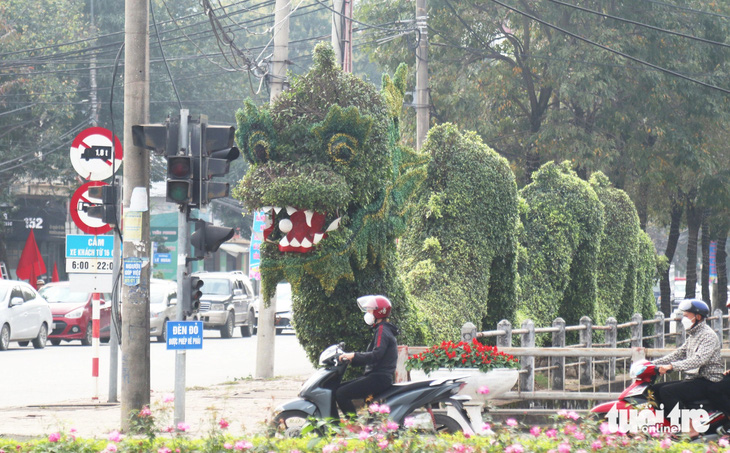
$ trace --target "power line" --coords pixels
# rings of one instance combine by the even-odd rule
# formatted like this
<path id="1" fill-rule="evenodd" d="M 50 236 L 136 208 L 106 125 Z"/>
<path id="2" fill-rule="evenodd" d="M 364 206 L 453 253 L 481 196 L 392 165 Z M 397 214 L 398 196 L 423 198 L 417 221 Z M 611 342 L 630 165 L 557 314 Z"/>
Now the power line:
<path id="1" fill-rule="evenodd" d="M 663 67 L 653 64 L 641 59 L 613 49 L 607 46 L 603 45 L 584 37 L 547 22 L 531 14 L 522 11 L 514 7 L 508 5 L 498 0 L 490 0 L 493 2 L 505 8 L 515 12 L 539 23 L 568 35 L 574 38 L 636 62 L 653 68 L 661 72 L 692 82 L 696 84 L 722 92 L 726 94 L 730 94 L 730 90 L 695 79 Z"/>

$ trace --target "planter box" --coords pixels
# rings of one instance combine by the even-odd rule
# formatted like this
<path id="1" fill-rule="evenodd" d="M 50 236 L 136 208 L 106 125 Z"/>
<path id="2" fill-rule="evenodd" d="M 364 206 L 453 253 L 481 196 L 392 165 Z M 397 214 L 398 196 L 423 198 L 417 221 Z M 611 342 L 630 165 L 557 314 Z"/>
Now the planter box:
<path id="1" fill-rule="evenodd" d="M 470 396 L 473 401 L 484 404 L 489 399 L 498 397 L 511 389 L 517 381 L 519 374 L 517 369 L 505 368 L 499 368 L 486 372 L 482 372 L 478 369 L 474 368 L 455 368 L 452 370 L 445 368 L 441 368 L 431 372 L 427 376 L 422 370 L 411 370 L 410 372 L 412 381 L 439 378 L 467 376 L 466 380 L 467 384 L 458 394 Z M 489 393 L 485 395 L 478 393 L 478 389 L 485 385 L 489 390 Z"/>

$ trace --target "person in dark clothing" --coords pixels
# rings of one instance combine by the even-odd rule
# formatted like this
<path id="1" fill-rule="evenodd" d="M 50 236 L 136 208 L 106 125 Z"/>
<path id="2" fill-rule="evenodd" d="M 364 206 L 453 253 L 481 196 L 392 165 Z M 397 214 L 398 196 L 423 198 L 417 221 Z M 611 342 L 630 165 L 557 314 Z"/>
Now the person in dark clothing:
<path id="1" fill-rule="evenodd" d="M 357 413 L 353 403 L 353 399 L 365 399 L 383 392 L 392 386 L 397 362 L 397 342 L 396 337 L 399 332 L 396 326 L 389 322 L 392 305 L 385 296 L 362 296 L 357 300 L 359 308 L 365 313 L 364 318 L 365 322 L 370 325 L 373 332 L 373 338 L 366 352 L 346 353 L 340 356 L 341 360 L 350 361 L 353 366 L 365 365 L 364 373 L 361 377 L 342 383 L 336 392 L 336 401 L 341 411 L 348 417 Z"/>

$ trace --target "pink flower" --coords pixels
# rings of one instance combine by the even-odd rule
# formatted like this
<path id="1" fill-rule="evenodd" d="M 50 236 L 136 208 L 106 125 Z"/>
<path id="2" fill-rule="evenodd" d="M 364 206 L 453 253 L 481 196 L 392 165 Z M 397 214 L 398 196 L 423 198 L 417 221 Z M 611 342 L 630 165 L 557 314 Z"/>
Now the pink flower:
<path id="1" fill-rule="evenodd" d="M 117 452 L 118 449 L 116 444 L 114 443 L 109 443 L 106 447 L 106 449 L 105 450 L 112 453 Z"/>
<path id="2" fill-rule="evenodd" d="M 359 435 L 358 433 L 358 438 L 361 440 L 365 440 L 369 437 L 369 433 L 367 431 L 363 430 L 364 431 L 360 431 Z"/>
<path id="3" fill-rule="evenodd" d="M 77 431 L 77 429 L 72 427 L 73 428 L 70 428 L 69 432 L 72 433 L 76 433 Z"/>
<path id="4" fill-rule="evenodd" d="M 573 434 L 577 429 L 577 427 L 576 426 L 572 424 L 569 424 L 565 426 L 563 432 L 568 435 Z"/>
<path id="5" fill-rule="evenodd" d="M 229 422 L 226 420 L 222 418 L 221 418 L 218 423 L 221 429 L 225 429 L 229 427 Z"/>
<path id="6" fill-rule="evenodd" d="M 247 441 L 237 441 L 234 446 L 235 451 L 236 450 L 240 450 L 249 449 L 253 447 L 252 443 Z"/>
<path id="7" fill-rule="evenodd" d="M 600 431 L 603 435 L 606 435 L 611 434 L 611 430 L 608 423 L 606 422 L 602 422 L 599 427 Z"/>
<path id="8" fill-rule="evenodd" d="M 413 417 L 406 417 L 404 420 L 404 427 L 407 428 L 411 428 L 415 426 L 415 418 Z"/>
<path id="9" fill-rule="evenodd" d="M 505 449 L 505 453 L 524 453 L 524 448 L 522 445 L 518 444 L 514 444 L 509 446 Z"/>
<path id="10" fill-rule="evenodd" d="M 540 436 L 541 432 L 541 428 L 537 426 L 533 426 L 530 430 L 530 434 L 531 434 L 536 437 Z"/>
<path id="11" fill-rule="evenodd" d="M 381 405 L 379 408 L 379 413 L 384 414 L 389 414 L 390 412 L 390 407 L 387 405 Z"/>
<path id="12" fill-rule="evenodd" d="M 569 453 L 571 450 L 570 445 L 567 443 L 562 443 L 558 445 L 558 453 Z"/>
<path id="13" fill-rule="evenodd" d="M 183 432 L 185 432 L 189 430 L 190 429 L 190 425 L 184 422 L 179 422 L 177 426 L 177 430 Z"/>
<path id="14" fill-rule="evenodd" d="M 50 442 L 54 443 L 59 441 L 61 438 L 61 434 L 57 432 L 53 433 L 48 436 L 49 443 Z"/>
<path id="15" fill-rule="evenodd" d="M 233 445 L 231 443 L 227 442 L 223 444 L 223 447 L 224 449 L 229 450 L 233 449 Z"/>
<path id="16" fill-rule="evenodd" d="M 511 418 L 510 418 L 505 421 L 505 422 L 507 426 L 513 427 L 518 425 L 518 423 L 515 419 Z"/>
<path id="17" fill-rule="evenodd" d="M 491 425 L 488 423 L 483 423 L 481 429 L 483 431 L 487 431 L 491 430 Z"/>
<path id="18" fill-rule="evenodd" d="M 562 410 L 558 412 L 559 416 L 575 420 L 579 419 L 581 417 L 576 413 L 578 412 L 572 411 Z"/>
<path id="19" fill-rule="evenodd" d="M 163 398 L 163 402 L 165 403 L 169 403 L 174 401 L 174 395 L 172 394 L 166 394 Z"/>
<path id="20" fill-rule="evenodd" d="M 380 409 L 380 408 L 379 404 L 375 403 L 373 403 L 368 408 L 370 413 L 378 413 Z"/>
<path id="21" fill-rule="evenodd" d="M 478 390 L 478 393 L 484 395 L 486 395 L 490 393 L 490 391 L 488 387 L 486 386 L 480 386 Z"/>
<path id="22" fill-rule="evenodd" d="M 399 426 L 398 423 L 389 420 L 386 424 L 386 429 L 390 431 L 394 431 L 398 430 Z"/>
<path id="23" fill-rule="evenodd" d="M 382 450 L 383 450 L 388 447 L 389 443 L 387 440 L 383 440 L 379 442 L 378 443 L 378 447 Z"/>
<path id="24" fill-rule="evenodd" d="M 163 429 L 161 430 L 164 432 L 170 433 L 174 432 L 175 428 L 171 425 L 169 425 Z"/>
<path id="25" fill-rule="evenodd" d="M 119 442 L 121 439 L 121 434 L 119 433 L 120 432 L 115 430 L 111 432 L 110 432 L 108 436 L 108 440 L 114 442 Z"/>
<path id="26" fill-rule="evenodd" d="M 549 438 L 555 438 L 557 435 L 557 430 L 552 428 L 545 432 L 545 435 Z"/>
<path id="27" fill-rule="evenodd" d="M 585 435 L 583 432 L 579 431 L 578 431 L 574 433 L 573 437 L 577 440 L 585 440 Z"/>
<path id="28" fill-rule="evenodd" d="M 338 445 L 334 444 L 329 444 L 324 447 L 323 448 L 322 452 L 325 453 L 331 453 L 337 451 L 338 451 L 339 448 Z"/>
<path id="29" fill-rule="evenodd" d="M 172 450 L 169 448 L 163 446 L 157 450 L 157 453 L 172 453 Z"/>
<path id="30" fill-rule="evenodd" d="M 141 417 L 147 417 L 151 415 L 152 415 L 151 411 L 148 406 L 145 406 L 140 410 L 139 415 Z"/>
<path id="31" fill-rule="evenodd" d="M 591 449 L 595 451 L 600 449 L 603 447 L 603 443 L 599 440 L 595 440 L 591 445 Z"/>
<path id="32" fill-rule="evenodd" d="M 718 446 L 722 447 L 726 447 L 730 446 L 730 441 L 725 437 L 724 437 L 718 440 Z"/>
<path id="33" fill-rule="evenodd" d="M 660 448 L 665 449 L 667 449 L 671 446 L 672 442 L 670 438 L 664 438 L 660 443 Z"/>

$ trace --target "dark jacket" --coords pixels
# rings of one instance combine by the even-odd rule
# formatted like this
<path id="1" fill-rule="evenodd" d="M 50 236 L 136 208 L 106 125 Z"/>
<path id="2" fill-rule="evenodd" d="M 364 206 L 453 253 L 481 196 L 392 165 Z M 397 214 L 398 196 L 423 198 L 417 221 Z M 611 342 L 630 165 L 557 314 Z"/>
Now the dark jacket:
<path id="1" fill-rule="evenodd" d="M 394 376 L 396 368 L 398 354 L 396 337 L 400 331 L 394 325 L 385 321 L 375 325 L 371 328 L 374 334 L 373 339 L 369 345 L 366 352 L 361 352 L 355 353 L 352 361 L 352 365 L 365 365 L 364 375 L 372 373 Z"/>

